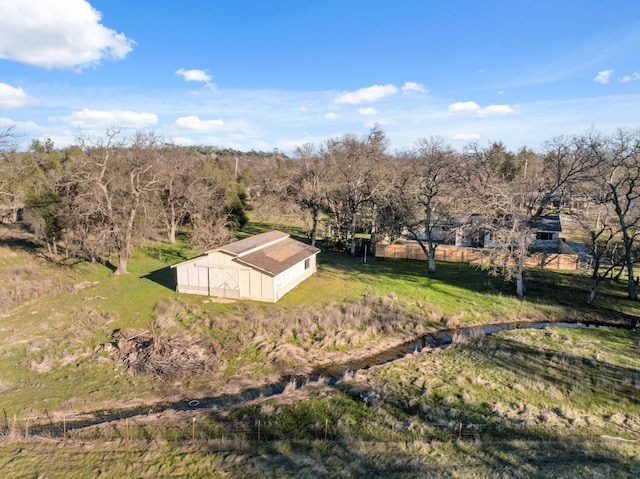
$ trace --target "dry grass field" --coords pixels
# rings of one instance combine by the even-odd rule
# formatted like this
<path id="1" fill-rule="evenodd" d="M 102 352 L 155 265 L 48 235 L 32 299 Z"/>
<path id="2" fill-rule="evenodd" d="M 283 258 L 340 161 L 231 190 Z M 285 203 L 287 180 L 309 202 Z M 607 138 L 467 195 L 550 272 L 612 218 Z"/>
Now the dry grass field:
<path id="1" fill-rule="evenodd" d="M 358 358 L 373 357 L 388 348 L 437 329 L 498 322 L 575 320 L 627 324 L 638 316 L 638 304 L 624 300 L 624 284 L 607 284 L 594 307 L 585 306 L 586 282 L 580 273 L 529 271 L 527 299 L 517 300 L 509 283 L 467 265 L 442 263 L 435 276 L 426 276 L 423 263 L 398 260 L 362 260 L 327 251 L 320 254 L 318 273 L 275 304 L 215 301 L 205 297 L 176 294 L 170 265 L 196 254 L 181 246 L 154 244 L 135 250 L 129 275 L 114 278 L 108 265 L 84 263 L 51 264 L 40 257 L 28 235 L 14 228 L 3 228 L 0 244 L 0 405 L 0 470 L 5 477 L 496 477 L 632 477 L 640 468 L 640 341 L 637 330 L 590 328 L 558 328 L 509 331 L 471 341 L 454 334 L 454 346 L 411 354 L 366 369 L 350 370 Z M 61 424 L 83 419 L 89 423 L 63 432 Z M 291 375 L 302 379 L 283 388 L 275 387 Z M 318 377 L 314 372 L 332 370 L 336 377 Z M 185 407 L 189 400 L 199 400 L 198 407 Z"/>

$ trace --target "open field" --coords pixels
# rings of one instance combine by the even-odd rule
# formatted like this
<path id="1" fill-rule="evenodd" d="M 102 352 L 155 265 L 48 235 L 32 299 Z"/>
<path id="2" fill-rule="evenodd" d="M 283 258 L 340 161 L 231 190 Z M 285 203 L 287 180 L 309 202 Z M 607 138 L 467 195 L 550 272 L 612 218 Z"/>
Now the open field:
<path id="1" fill-rule="evenodd" d="M 113 421 L 82 430 L 70 431 L 65 440 L 59 434 L 26 441 L 19 430 L 0 447 L 0 467 L 12 477 L 146 477 L 448 477 L 460 478 L 473 477 L 634 477 L 640 465 L 640 362 L 637 333 L 617 330 L 560 328 L 543 330 L 509 331 L 435 352 L 414 354 L 394 362 L 349 374 L 333 385 L 321 381 L 229 407 L 144 414 L 127 421 Z"/>
<path id="2" fill-rule="evenodd" d="M 507 332 L 433 353 L 411 355 L 388 364 L 347 374 L 334 384 L 324 381 L 222 409 L 198 411 L 198 435 L 190 438 L 190 411 L 162 415 L 167 427 L 160 434 L 144 432 L 132 423 L 130 440 L 123 440 L 123 420 L 70 435 L 67 441 L 56 435 L 43 439 L 25 439 L 15 432 L 1 441 L 0 469 L 15 477 L 301 477 L 352 477 L 383 474 L 393 477 L 495 477 L 498 469 L 507 477 L 629 477 L 640 465 L 640 344 L 637 331 L 594 329 L 550 329 Z M 114 277 L 108 265 L 82 263 L 57 267 L 35 256 L 27 238 L 8 232 L 0 245 L 0 280 L 4 286 L 0 300 L 0 400 L 6 431 L 11 430 L 13 417 L 21 432 L 29 418 L 48 418 L 57 424 L 62 418 L 124 408 L 223 395 L 278 382 L 283 376 L 308 374 L 323 363 L 348 363 L 349 358 L 444 327 L 505 321 L 546 321 L 579 320 L 623 323 L 638 317 L 638 304 L 624 299 L 624 284 L 606 284 L 595 307 L 585 306 L 586 282 L 579 274 L 529 271 L 527 299 L 516 300 L 511 284 L 465 264 L 440 264 L 435 276 L 426 276 L 423 262 L 350 258 L 340 253 L 322 252 L 318 259 L 318 273 L 275 304 L 215 301 L 210 298 L 175 294 L 172 264 L 196 254 L 183 247 L 156 244 L 135 250 L 129 275 Z M 114 330 L 146 331 L 170 345 L 172 337 L 209 344 L 217 359 L 206 371 L 165 380 L 152 375 L 130 375 L 110 350 Z M 251 432 L 225 440 L 214 432 L 236 423 L 247 424 Z M 255 441 L 255 424 L 262 424 L 262 442 Z M 375 401 L 365 405 L 361 397 L 375 391 Z M 188 426 L 173 432 L 169 424 L 184 425 Z M 253 225 L 256 233 L 268 225 Z"/>

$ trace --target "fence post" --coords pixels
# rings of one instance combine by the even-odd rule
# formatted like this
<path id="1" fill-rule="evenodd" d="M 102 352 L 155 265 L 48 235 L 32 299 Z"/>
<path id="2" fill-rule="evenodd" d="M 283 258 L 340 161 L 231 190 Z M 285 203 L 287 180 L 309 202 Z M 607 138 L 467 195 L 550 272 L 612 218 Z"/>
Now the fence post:
<path id="1" fill-rule="evenodd" d="M 125 421 L 125 435 L 127 442 L 129 439 L 129 427 L 128 418 L 126 418 Z"/>
<path id="2" fill-rule="evenodd" d="M 324 441 L 325 443 L 327 442 L 328 434 L 328 418 L 326 418 L 325 421 Z"/>
<path id="3" fill-rule="evenodd" d="M 67 438 L 66 418 L 66 416 L 67 415 L 63 416 L 63 439 L 66 440 Z"/>
<path id="4" fill-rule="evenodd" d="M 192 419 L 192 440 L 196 439 L 195 438 L 195 426 L 196 420 L 195 415 Z"/>

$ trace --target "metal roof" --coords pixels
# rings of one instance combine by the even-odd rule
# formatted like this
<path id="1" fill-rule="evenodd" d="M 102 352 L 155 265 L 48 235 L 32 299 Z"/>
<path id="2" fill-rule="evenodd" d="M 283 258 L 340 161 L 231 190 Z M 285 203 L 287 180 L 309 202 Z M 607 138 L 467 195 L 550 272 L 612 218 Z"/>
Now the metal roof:
<path id="1" fill-rule="evenodd" d="M 275 241 L 277 241 L 290 236 L 288 234 L 277 230 L 273 230 L 246 238 L 223 246 L 209 252 L 218 251 L 223 251 L 231 254 L 235 256 L 240 256 L 258 248 L 261 248 Z"/>

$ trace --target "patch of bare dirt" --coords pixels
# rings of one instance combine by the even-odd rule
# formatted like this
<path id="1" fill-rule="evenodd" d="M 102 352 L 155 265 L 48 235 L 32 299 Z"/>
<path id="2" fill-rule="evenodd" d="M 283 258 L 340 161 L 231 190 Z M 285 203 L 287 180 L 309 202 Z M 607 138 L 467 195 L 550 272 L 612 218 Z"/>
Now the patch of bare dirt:
<path id="1" fill-rule="evenodd" d="M 194 374 L 201 374 L 210 371 L 222 362 L 218 356 L 217 347 L 209 341 L 190 337 L 173 337 L 158 335 L 138 328 L 126 328 L 113 332 L 114 347 L 110 354 L 113 359 L 122 364 L 127 371 L 134 376 L 143 375 L 150 375 L 162 380 L 169 381 L 178 380 Z"/>

